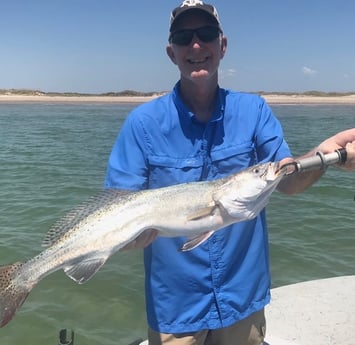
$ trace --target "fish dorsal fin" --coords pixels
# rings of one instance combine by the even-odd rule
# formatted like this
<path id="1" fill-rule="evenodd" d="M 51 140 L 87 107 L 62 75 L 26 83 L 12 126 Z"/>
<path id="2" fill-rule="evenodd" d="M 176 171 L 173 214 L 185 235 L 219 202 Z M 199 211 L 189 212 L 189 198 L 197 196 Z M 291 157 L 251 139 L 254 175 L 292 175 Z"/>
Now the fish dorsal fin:
<path id="1" fill-rule="evenodd" d="M 46 235 L 42 243 L 42 246 L 47 247 L 52 245 L 62 238 L 66 233 L 72 229 L 88 216 L 104 207 L 118 202 L 118 200 L 123 200 L 127 198 L 133 194 L 133 191 L 113 189 L 107 189 L 91 197 L 86 201 L 81 204 L 69 212 L 52 226 Z"/>
<path id="2" fill-rule="evenodd" d="M 198 220 L 205 217 L 212 215 L 214 211 L 217 206 L 215 205 L 207 207 L 197 210 L 199 211 L 192 213 L 194 214 L 189 215 L 187 219 L 189 221 Z"/>
<path id="3" fill-rule="evenodd" d="M 79 284 L 82 284 L 86 282 L 95 275 L 95 274 L 105 263 L 108 257 L 102 257 L 100 258 L 89 258 L 69 266 L 65 266 L 64 269 L 65 274 Z"/>
<path id="4" fill-rule="evenodd" d="M 209 238 L 211 237 L 214 232 L 215 231 L 209 231 L 211 232 L 207 232 L 200 234 L 197 236 L 191 239 L 185 243 L 184 244 L 180 249 L 180 251 L 186 252 L 184 251 L 189 251 L 195 248 L 204 242 Z"/>

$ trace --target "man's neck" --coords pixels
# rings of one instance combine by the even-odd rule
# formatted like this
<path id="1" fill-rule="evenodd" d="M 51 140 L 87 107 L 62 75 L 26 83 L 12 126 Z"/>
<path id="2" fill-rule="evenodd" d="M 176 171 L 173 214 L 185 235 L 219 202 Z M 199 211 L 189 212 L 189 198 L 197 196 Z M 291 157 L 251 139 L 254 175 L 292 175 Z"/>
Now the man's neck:
<path id="1" fill-rule="evenodd" d="M 181 96 L 184 102 L 195 115 L 198 120 L 204 123 L 208 122 L 212 116 L 215 106 L 217 94 L 217 88 L 218 86 L 216 82 L 212 83 L 213 84 L 206 83 L 199 85 L 194 84 L 188 81 L 181 80 L 180 85 L 180 90 Z"/>

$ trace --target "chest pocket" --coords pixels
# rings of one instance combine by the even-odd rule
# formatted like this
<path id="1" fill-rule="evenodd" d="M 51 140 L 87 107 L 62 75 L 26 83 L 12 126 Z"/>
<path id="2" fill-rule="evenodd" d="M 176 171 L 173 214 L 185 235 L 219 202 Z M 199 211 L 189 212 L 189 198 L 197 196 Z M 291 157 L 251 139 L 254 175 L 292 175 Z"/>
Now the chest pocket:
<path id="1" fill-rule="evenodd" d="M 246 142 L 229 146 L 220 149 L 216 148 L 212 150 L 211 155 L 212 162 L 214 173 L 214 177 L 222 177 L 241 170 L 246 168 L 257 163 L 257 159 L 255 151 L 254 144 L 250 141 L 251 142 Z"/>
<path id="2" fill-rule="evenodd" d="M 198 181 L 201 175 L 203 165 L 203 161 L 201 157 L 183 158 L 177 158 L 157 156 L 149 156 L 149 188 L 156 188 L 187 182 Z"/>

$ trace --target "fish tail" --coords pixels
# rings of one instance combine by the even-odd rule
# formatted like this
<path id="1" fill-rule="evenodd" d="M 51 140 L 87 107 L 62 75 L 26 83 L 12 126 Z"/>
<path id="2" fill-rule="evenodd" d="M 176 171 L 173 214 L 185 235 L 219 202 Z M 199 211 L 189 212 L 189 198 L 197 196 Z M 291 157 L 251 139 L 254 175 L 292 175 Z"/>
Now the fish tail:
<path id="1" fill-rule="evenodd" d="M 18 275 L 20 269 L 24 263 L 18 262 L 13 264 L 5 266 L 0 266 L 0 327 L 5 326 L 13 317 L 17 310 L 24 302 L 31 290 L 32 286 L 27 287 L 23 285 L 18 285 L 15 279 Z"/>

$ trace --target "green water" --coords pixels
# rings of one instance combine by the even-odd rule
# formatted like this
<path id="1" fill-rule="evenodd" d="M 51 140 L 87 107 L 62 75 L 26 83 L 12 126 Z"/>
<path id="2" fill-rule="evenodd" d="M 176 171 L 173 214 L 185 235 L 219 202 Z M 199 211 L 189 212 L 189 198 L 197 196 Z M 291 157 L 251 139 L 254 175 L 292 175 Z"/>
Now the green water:
<path id="1" fill-rule="evenodd" d="M 64 213 L 102 188 L 108 156 L 123 120 L 133 105 L 83 104 L 0 104 L 0 264 L 27 259 L 42 251 L 41 242 L 48 228 Z M 41 345 L 58 344 L 58 333 L 61 328 L 75 329 L 75 345 L 125 345 L 140 337 L 145 338 L 146 329 L 144 305 L 142 256 L 140 251 L 125 253 L 117 253 L 87 284 L 78 285 L 59 271 L 45 278 L 32 292 L 12 322 L 0 331 L 0 345 Z M 325 177 L 305 193 L 290 198 L 275 192 L 268 207 L 272 275 L 274 287 L 295 282 L 333 276 L 355 274 L 355 236 L 354 213 L 355 173 L 346 173 L 330 168 Z M 333 133 L 355 126 L 355 106 L 272 106 L 275 112 L 282 122 L 286 137 L 295 155 L 305 152 Z"/>

